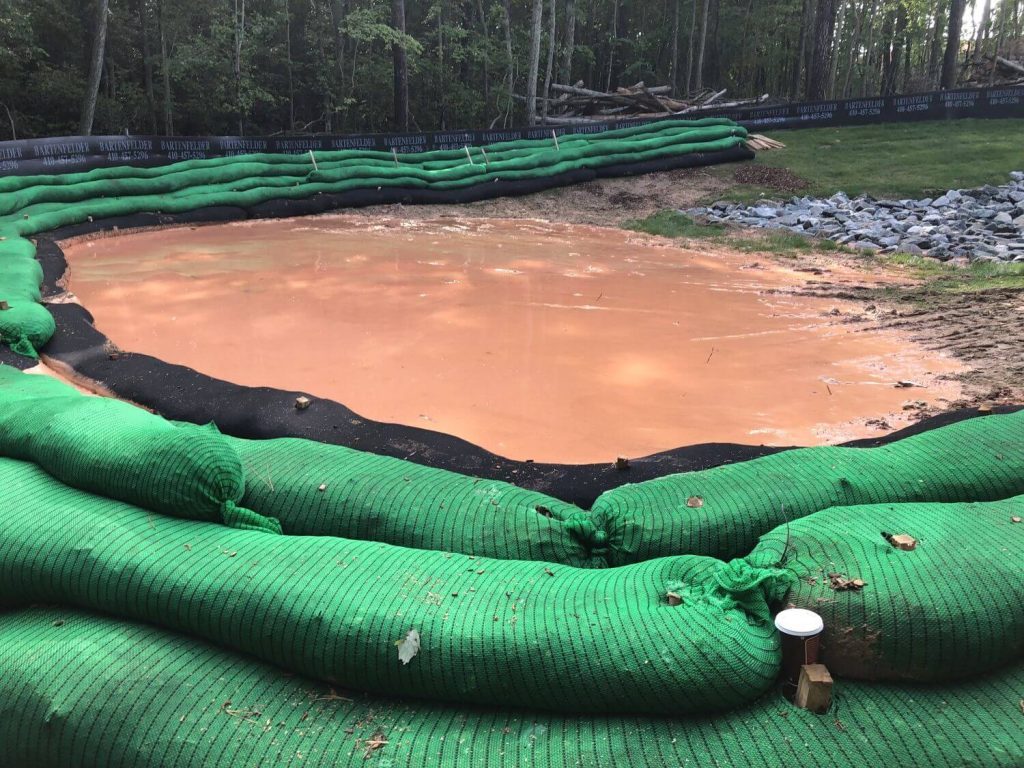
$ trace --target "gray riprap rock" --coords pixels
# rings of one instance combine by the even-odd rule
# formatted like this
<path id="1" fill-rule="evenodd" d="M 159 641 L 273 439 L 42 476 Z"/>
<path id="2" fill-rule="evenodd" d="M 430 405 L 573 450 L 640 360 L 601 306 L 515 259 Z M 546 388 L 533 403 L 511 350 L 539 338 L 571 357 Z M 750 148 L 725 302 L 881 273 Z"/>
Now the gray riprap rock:
<path id="1" fill-rule="evenodd" d="M 950 190 L 934 198 L 890 200 L 878 200 L 866 195 L 851 198 L 842 192 L 825 199 L 796 196 L 780 202 L 767 200 L 748 206 L 720 201 L 708 207 L 694 208 L 683 212 L 717 222 L 734 223 L 761 229 L 774 228 L 825 238 L 866 250 L 890 252 L 898 250 L 946 260 L 953 259 L 1019 260 L 1024 254 L 1024 172 L 1014 171 L 1008 184 L 965 190 Z"/>

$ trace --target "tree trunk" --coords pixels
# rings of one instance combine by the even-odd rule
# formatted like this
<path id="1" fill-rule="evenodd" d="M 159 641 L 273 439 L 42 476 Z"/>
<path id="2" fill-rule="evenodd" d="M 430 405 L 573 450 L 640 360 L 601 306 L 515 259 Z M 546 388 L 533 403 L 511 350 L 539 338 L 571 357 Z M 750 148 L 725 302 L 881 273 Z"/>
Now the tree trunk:
<path id="1" fill-rule="evenodd" d="M 502 7 L 503 11 L 502 18 L 507 61 L 507 74 L 505 79 L 507 87 L 506 94 L 507 99 L 502 122 L 503 127 L 508 125 L 509 119 L 512 111 L 514 86 L 515 63 L 512 45 L 510 0 L 503 0 Z"/>
<path id="2" fill-rule="evenodd" d="M 864 0 L 857 11 L 855 7 L 856 16 L 848 50 L 847 61 L 843 87 L 841 91 L 842 98 L 849 98 L 852 74 L 854 67 L 856 54 L 861 50 L 863 43 L 863 24 L 866 13 L 873 12 L 873 0 L 872 7 L 869 12 L 868 5 L 869 0 Z"/>
<path id="3" fill-rule="evenodd" d="M 882 93 L 886 96 L 894 95 L 898 89 L 901 61 L 903 54 L 903 47 L 907 24 L 907 12 L 905 4 L 901 3 L 896 7 L 895 18 L 891 20 L 888 42 L 888 49 L 883 56 L 883 84 Z"/>
<path id="4" fill-rule="evenodd" d="M 703 74 L 706 46 L 710 0 L 703 0 L 698 51 L 695 67 L 695 81 L 694 90 L 700 92 L 703 88 Z"/>
<path id="5" fill-rule="evenodd" d="M 173 117 L 173 99 L 171 91 L 170 76 L 168 64 L 168 52 L 163 21 L 163 7 L 162 0 L 157 0 L 157 13 L 158 33 L 160 41 L 160 65 L 163 87 L 164 134 L 170 136 L 174 134 Z"/>
<path id="6" fill-rule="evenodd" d="M 345 60 L 346 40 L 344 32 L 344 23 L 347 17 L 348 5 L 348 0 L 331 0 L 330 4 L 331 28 L 334 52 L 334 70 L 333 87 L 326 89 L 326 105 L 327 119 L 324 126 L 329 132 L 335 129 L 334 121 L 345 87 Z"/>
<path id="7" fill-rule="evenodd" d="M 985 0 L 982 17 L 976 33 L 973 55 L 974 62 L 981 61 L 982 50 L 983 44 L 988 40 L 988 32 L 991 15 L 991 0 Z"/>
<path id="8" fill-rule="evenodd" d="M 542 118 L 546 120 L 548 113 L 549 98 L 553 72 L 554 58 L 556 43 L 556 0 L 550 0 L 549 5 L 549 21 L 548 30 L 549 34 L 548 49 L 545 78 L 543 93 Z"/>
<path id="9" fill-rule="evenodd" d="M 404 132 L 409 130 L 408 100 L 408 69 L 407 56 L 404 42 L 395 42 L 392 47 L 394 90 L 394 119 L 396 130 Z M 391 15 L 392 26 L 400 34 L 404 36 L 406 31 L 405 18 L 405 0 L 392 0 Z"/>
<path id="10" fill-rule="evenodd" d="M 673 21 L 671 51 L 670 84 L 672 87 L 672 94 L 675 96 L 678 90 L 679 36 L 680 6 L 681 0 L 673 0 Z"/>
<path id="11" fill-rule="evenodd" d="M 568 84 L 572 84 L 572 66 L 575 44 L 576 10 L 575 0 L 566 0 L 565 45 L 561 70 L 560 74 L 561 82 Z"/>
<path id="12" fill-rule="evenodd" d="M 487 26 L 486 14 L 483 5 L 483 0 L 477 0 L 477 7 L 478 15 L 484 42 L 484 47 L 482 55 L 482 79 L 483 101 L 483 114 L 486 116 L 490 100 L 490 88 L 489 57 L 490 44 L 489 33 Z"/>
<path id="13" fill-rule="evenodd" d="M 234 77 L 235 103 L 238 125 L 238 136 L 244 135 L 244 120 L 245 112 L 242 102 L 242 75 L 241 56 L 244 42 L 245 28 L 245 0 L 234 0 Z"/>
<path id="14" fill-rule="evenodd" d="M 289 0 L 285 0 L 285 18 L 287 78 L 289 105 L 289 118 L 288 131 L 294 130 L 295 122 L 295 105 L 292 52 L 291 41 L 291 17 L 290 4 Z"/>
<path id="15" fill-rule="evenodd" d="M 532 125 L 536 123 L 537 80 L 539 72 L 539 62 L 541 42 L 541 28 L 543 8 L 543 0 L 533 0 L 531 20 L 531 29 L 529 67 L 526 96 L 527 124 Z"/>
<path id="16" fill-rule="evenodd" d="M 606 91 L 610 91 L 618 36 L 618 27 L 620 4 L 620 0 L 614 0 L 612 23 L 609 42 L 608 67 L 605 88 Z"/>
<path id="17" fill-rule="evenodd" d="M 97 10 L 89 72 L 86 91 L 82 106 L 78 130 L 79 135 L 87 136 L 91 135 L 103 66 L 107 28 L 109 0 L 97 0 Z"/>
<path id="18" fill-rule="evenodd" d="M 698 0 L 691 0 L 691 22 L 688 42 L 687 61 L 686 95 L 688 95 L 692 92 L 695 57 L 694 56 L 697 25 L 697 8 Z"/>
<path id="19" fill-rule="evenodd" d="M 929 52 L 928 69 L 928 77 L 929 87 L 937 86 L 941 70 L 943 31 L 946 24 L 946 8 L 940 6 L 935 12 Z"/>
<path id="20" fill-rule="evenodd" d="M 153 65 L 146 16 L 146 0 L 136 0 L 136 8 L 140 22 L 140 31 L 145 93 L 147 106 L 149 128 L 151 133 L 155 134 L 159 131 L 153 76 Z"/>
<path id="21" fill-rule="evenodd" d="M 949 89 L 955 87 L 956 82 L 960 48 L 960 37 L 966 0 L 951 0 L 946 46 L 944 54 L 940 83 L 941 89 Z"/>
<path id="22" fill-rule="evenodd" d="M 826 96 L 829 82 L 828 78 L 831 71 L 831 62 L 833 54 L 833 40 L 837 10 L 837 0 L 817 0 L 817 9 L 814 27 L 814 51 L 808 75 L 807 97 L 811 100 L 823 100 Z"/>

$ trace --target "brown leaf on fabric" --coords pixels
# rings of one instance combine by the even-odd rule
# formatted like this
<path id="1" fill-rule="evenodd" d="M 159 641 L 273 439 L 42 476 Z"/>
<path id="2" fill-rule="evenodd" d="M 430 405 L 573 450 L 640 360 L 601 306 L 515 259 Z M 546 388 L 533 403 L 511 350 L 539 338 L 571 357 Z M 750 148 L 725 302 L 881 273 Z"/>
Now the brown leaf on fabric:
<path id="1" fill-rule="evenodd" d="M 364 759 L 367 759 L 371 757 L 375 751 L 390 743 L 384 738 L 384 734 L 378 731 L 369 739 L 364 742 Z"/>

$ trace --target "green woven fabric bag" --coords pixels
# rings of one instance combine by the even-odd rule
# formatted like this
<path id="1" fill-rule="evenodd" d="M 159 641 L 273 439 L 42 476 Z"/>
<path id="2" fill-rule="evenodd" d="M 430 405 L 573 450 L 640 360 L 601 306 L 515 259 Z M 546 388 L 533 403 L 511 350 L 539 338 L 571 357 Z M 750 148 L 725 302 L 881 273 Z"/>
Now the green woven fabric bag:
<path id="1" fill-rule="evenodd" d="M 786 593 L 789 573 L 699 557 L 668 558 L 613 570 L 596 570 L 524 561 L 497 560 L 327 537 L 274 536 L 160 515 L 64 486 L 31 463 L 0 458 L 0 487 L 15 503 L 0 508 L 0 604 L 62 603 L 152 622 L 249 653 L 293 671 L 362 690 L 446 700 L 580 712 L 628 712 L 675 713 L 724 710 L 755 699 L 774 683 L 780 664 L 778 640 L 767 606 Z M 683 605 L 670 605 L 665 596 L 670 584 L 682 595 Z"/>
<path id="2" fill-rule="evenodd" d="M 614 566 L 673 554 L 692 553 L 727 558 L 746 555 L 763 535 L 781 524 L 833 506 L 920 501 L 981 501 L 999 499 L 1024 493 L 1024 410 L 1011 414 L 973 418 L 874 448 L 820 447 L 792 450 L 766 457 L 702 471 L 672 475 L 614 489 L 603 494 L 592 507 L 595 526 L 608 532 L 608 560 Z"/>
<path id="3" fill-rule="evenodd" d="M 309 768 L 384 766 L 388 768 L 567 768 L 647 768 L 722 766 L 736 768 L 861 768 L 868 765 L 903 768 L 1018 768 L 1024 764 L 1024 731 L 1019 703 L 1024 691 L 1024 663 L 961 685 L 899 687 L 837 681 L 833 707 L 824 717 L 800 710 L 771 693 L 750 706 L 709 718 L 663 718 L 562 716 L 504 708 L 487 710 L 364 696 L 348 689 L 330 688 L 196 640 L 148 626 L 55 607 L 0 615 L 0 764 L 14 768 L 206 768 L 213 766 L 305 766 Z"/>
<path id="4" fill-rule="evenodd" d="M 0 368 L 0 455 L 33 461 L 67 485 L 130 502 L 161 513 L 220 522 L 234 527 L 280 533 L 279 522 L 239 506 L 245 482 L 239 458 L 213 426 L 205 427 L 171 423 L 140 408 L 115 400 L 81 395 L 72 388 L 47 377 L 25 374 L 5 366 Z"/>
<path id="5" fill-rule="evenodd" d="M 554 562 L 581 567 L 605 567 L 603 533 L 594 528 L 588 513 L 562 501 L 506 483 L 475 478 L 396 459 L 301 439 L 249 440 L 226 438 L 240 457 L 246 480 L 243 504 L 258 513 L 278 518 L 286 534 L 325 535 L 384 542 L 412 548 L 458 552 L 494 558 Z"/>
<path id="6" fill-rule="evenodd" d="M 1024 515 L 1024 496 L 1002 501 L 979 503 L 873 505 L 828 509 L 767 533 L 748 558 L 751 563 L 778 564 L 784 551 L 786 567 L 797 577 L 787 599 L 793 604 L 819 612 L 826 623 L 822 641 L 823 660 L 833 675 L 858 679 L 939 681 L 973 676 L 1024 656 L 1024 525 L 1012 522 Z M 907 534 L 917 541 L 912 551 L 900 550 L 881 533 L 892 535 Z M 865 583 L 861 588 L 848 588 L 847 582 L 857 579 Z"/>

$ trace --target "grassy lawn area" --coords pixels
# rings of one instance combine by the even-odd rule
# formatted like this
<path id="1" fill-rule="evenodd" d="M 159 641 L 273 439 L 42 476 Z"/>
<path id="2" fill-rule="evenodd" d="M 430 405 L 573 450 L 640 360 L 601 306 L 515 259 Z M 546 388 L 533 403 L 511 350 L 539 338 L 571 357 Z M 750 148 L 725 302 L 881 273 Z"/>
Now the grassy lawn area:
<path id="1" fill-rule="evenodd" d="M 797 194 L 828 196 L 838 191 L 854 195 L 866 192 L 876 197 L 920 198 L 941 190 L 1007 183 L 1010 170 L 1024 170 L 1024 152 L 1021 141 L 1024 130 L 1024 119 L 965 119 L 959 120 L 849 127 L 764 131 L 767 135 L 786 144 L 785 149 L 759 153 L 753 164 L 786 168 L 809 182 L 810 186 Z M 742 201 L 764 198 L 788 198 L 791 194 L 753 185 L 739 184 L 715 198 Z M 711 173 L 732 181 L 736 166 L 716 166 Z"/>

